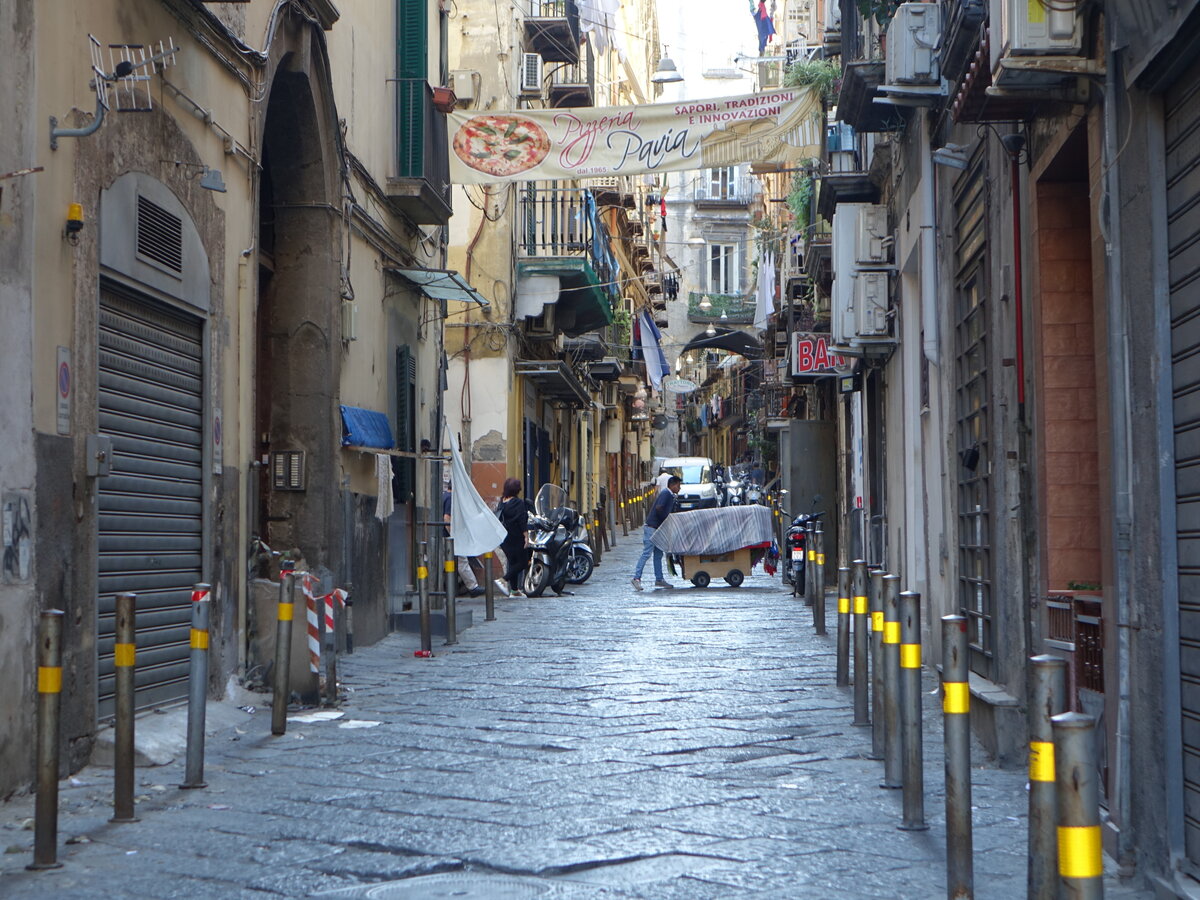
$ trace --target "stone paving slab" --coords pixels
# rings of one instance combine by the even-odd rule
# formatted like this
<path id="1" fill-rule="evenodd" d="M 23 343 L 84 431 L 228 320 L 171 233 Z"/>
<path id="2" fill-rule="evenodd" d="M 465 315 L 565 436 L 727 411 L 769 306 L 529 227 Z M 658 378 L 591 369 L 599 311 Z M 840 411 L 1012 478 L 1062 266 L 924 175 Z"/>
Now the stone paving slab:
<path id="1" fill-rule="evenodd" d="M 334 896 L 389 898 L 643 898 L 649 900 L 728 898 L 934 898 L 946 896 L 941 728 L 935 673 L 925 671 L 925 832 L 899 831 L 901 792 L 881 789 L 882 763 L 869 760 L 870 730 L 852 725 L 852 693 L 834 686 L 834 637 L 813 635 L 811 611 L 764 574 L 754 573 L 741 588 L 632 590 L 627 579 L 640 546 L 631 537 L 606 556 L 591 580 L 568 597 L 497 598 L 497 622 L 483 622 L 482 601 L 467 601 L 475 622 L 451 648 L 434 639 L 434 659 L 413 658 L 419 637 L 400 633 L 342 659 L 343 719 L 290 724 L 286 736 L 270 736 L 269 697 L 259 697 L 251 714 L 225 704 L 207 742 L 206 790 L 181 791 L 183 761 L 136 771 L 139 823 L 111 825 L 111 770 L 91 766 L 61 786 L 59 870 L 29 873 L 32 797 L 20 797 L 0 806 L 0 898 L 196 898 Z M 995 768 L 973 747 L 976 898 L 1005 900 L 1025 893 L 1026 773 Z M 1108 897 L 1147 900 L 1152 894 L 1106 878 Z"/>

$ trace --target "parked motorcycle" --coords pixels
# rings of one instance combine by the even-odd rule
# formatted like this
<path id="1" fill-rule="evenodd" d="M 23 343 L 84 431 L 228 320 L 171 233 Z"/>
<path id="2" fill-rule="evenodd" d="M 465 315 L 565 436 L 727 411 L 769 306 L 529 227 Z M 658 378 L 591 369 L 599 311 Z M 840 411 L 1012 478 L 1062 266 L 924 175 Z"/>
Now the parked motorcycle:
<path id="1" fill-rule="evenodd" d="M 744 505 L 750 505 L 761 504 L 764 499 L 763 487 L 751 478 L 746 485 L 744 492 Z"/>
<path id="2" fill-rule="evenodd" d="M 594 568 L 593 552 L 587 537 L 587 531 L 581 519 L 573 532 L 567 564 L 568 583 L 575 584 L 582 584 L 590 578 Z"/>
<path id="3" fill-rule="evenodd" d="M 791 585 L 793 596 L 804 596 L 805 584 L 808 533 L 807 528 L 808 524 L 819 519 L 824 515 L 824 511 L 800 513 L 793 518 L 785 534 L 785 556 L 782 574 L 783 580 Z M 818 494 L 813 500 L 814 505 L 822 499 Z"/>
<path id="4" fill-rule="evenodd" d="M 569 506 L 566 491 L 558 485 L 545 484 L 539 490 L 534 502 L 534 511 L 528 519 L 528 544 L 531 556 L 526 571 L 524 590 L 527 596 L 538 597 L 549 587 L 560 595 L 564 592 L 569 576 L 568 568 L 577 528 L 581 525 L 581 519 L 577 511 Z"/>

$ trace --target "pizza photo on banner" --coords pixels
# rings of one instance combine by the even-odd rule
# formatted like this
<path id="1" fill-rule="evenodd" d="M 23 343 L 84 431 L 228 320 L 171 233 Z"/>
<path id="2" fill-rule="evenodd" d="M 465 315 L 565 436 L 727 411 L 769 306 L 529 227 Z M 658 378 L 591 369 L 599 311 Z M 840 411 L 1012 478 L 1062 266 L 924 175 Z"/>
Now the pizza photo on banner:
<path id="1" fill-rule="evenodd" d="M 451 128 L 451 181 L 457 185 L 641 174 L 765 162 L 790 163 L 820 154 L 823 124 L 819 94 L 809 86 L 754 94 L 672 103 L 613 107 L 449 113 L 447 117 Z"/>

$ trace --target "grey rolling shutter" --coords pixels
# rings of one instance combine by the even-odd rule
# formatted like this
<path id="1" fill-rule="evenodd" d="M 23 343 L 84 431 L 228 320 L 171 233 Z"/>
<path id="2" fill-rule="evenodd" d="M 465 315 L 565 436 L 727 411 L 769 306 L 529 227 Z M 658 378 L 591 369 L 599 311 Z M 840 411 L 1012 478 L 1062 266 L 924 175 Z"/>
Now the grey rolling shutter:
<path id="1" fill-rule="evenodd" d="M 1166 95 L 1166 165 L 1176 491 L 1182 724 L 1184 772 L 1185 854 L 1192 863 L 1200 866 L 1200 139 L 1200 67 L 1193 67 Z"/>
<path id="2" fill-rule="evenodd" d="M 187 696 L 187 685 L 192 585 L 202 580 L 202 498 L 203 374 L 200 320 L 179 318 L 163 309 L 104 289 L 99 312 L 98 396 L 99 431 L 113 438 L 112 473 L 98 481 L 98 671 L 100 716 L 113 712 L 114 595 L 120 591 L 136 592 L 136 705 L 141 708 Z"/>

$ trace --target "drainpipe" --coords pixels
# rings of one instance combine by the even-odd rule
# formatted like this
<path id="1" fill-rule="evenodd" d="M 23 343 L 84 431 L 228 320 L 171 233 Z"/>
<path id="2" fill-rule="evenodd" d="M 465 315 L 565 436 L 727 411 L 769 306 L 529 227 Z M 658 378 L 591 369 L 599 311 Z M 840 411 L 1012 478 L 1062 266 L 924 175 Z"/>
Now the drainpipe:
<path id="1" fill-rule="evenodd" d="M 934 174 L 928 109 L 922 107 L 918 121 L 921 188 L 921 203 L 922 225 L 920 268 L 921 316 L 923 335 L 923 351 L 926 359 L 934 366 L 939 365 L 937 294 L 936 220 Z"/>
<path id="2" fill-rule="evenodd" d="M 1116 615 L 1116 656 L 1118 697 L 1116 713 L 1115 755 L 1113 781 L 1115 805 L 1120 817 L 1117 838 L 1117 860 L 1122 876 L 1133 875 L 1134 857 L 1131 815 L 1130 644 L 1132 484 L 1129 410 L 1130 412 L 1128 325 L 1122 290 L 1120 202 L 1117 139 L 1118 90 L 1116 16 L 1105 16 L 1109 54 L 1105 77 L 1104 108 L 1104 197 L 1107 219 L 1101 214 L 1107 261 L 1106 311 L 1107 317 L 1111 435 L 1113 508 L 1115 524 L 1114 545 L 1114 580 Z"/>

